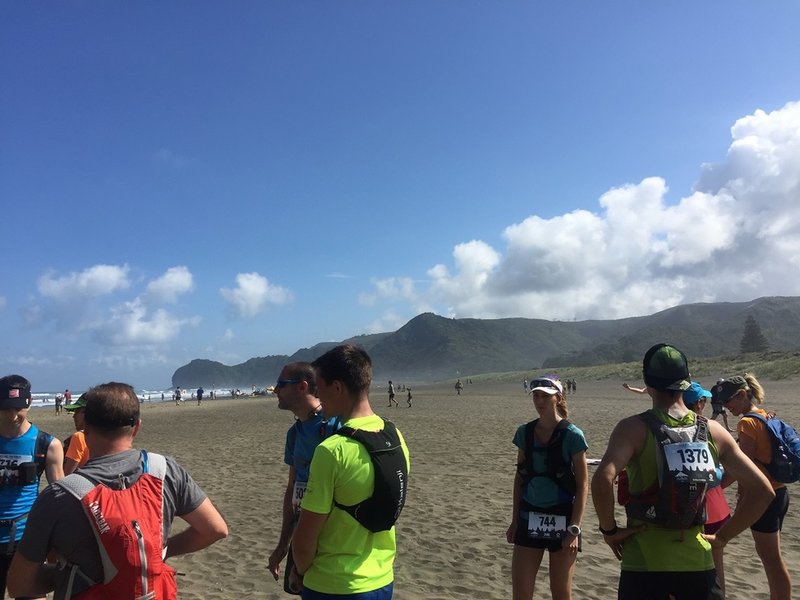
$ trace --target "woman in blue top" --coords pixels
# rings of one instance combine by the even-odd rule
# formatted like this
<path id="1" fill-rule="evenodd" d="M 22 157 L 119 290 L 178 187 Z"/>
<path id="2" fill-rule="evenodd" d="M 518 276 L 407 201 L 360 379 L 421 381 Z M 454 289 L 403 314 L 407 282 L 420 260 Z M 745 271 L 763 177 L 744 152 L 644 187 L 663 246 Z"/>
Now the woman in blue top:
<path id="1" fill-rule="evenodd" d="M 513 440 L 518 449 L 518 467 L 514 482 L 512 522 L 507 532 L 507 540 L 514 545 L 512 564 L 513 600 L 532 600 L 536 579 L 545 551 L 549 551 L 550 590 L 554 600 L 570 600 L 574 567 L 581 540 L 581 523 L 588 495 L 588 471 L 586 457 L 587 444 L 582 431 L 566 420 L 568 411 L 562 385 L 556 377 L 548 376 L 531 380 L 529 389 L 539 418 L 518 428 Z"/>

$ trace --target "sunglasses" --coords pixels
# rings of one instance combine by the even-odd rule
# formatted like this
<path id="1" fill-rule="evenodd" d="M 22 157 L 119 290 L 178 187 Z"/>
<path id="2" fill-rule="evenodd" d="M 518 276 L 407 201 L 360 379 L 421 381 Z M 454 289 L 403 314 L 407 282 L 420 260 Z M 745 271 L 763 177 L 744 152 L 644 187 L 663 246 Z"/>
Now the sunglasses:
<path id="1" fill-rule="evenodd" d="M 286 379 L 284 380 L 278 379 L 275 385 L 275 389 L 281 389 L 288 385 L 293 384 L 299 383 L 304 380 L 296 379 Z"/>
<path id="2" fill-rule="evenodd" d="M 722 401 L 722 404 L 725 405 L 729 404 L 734 398 L 738 396 L 739 392 L 743 390 L 739 389 L 726 399 Z"/>

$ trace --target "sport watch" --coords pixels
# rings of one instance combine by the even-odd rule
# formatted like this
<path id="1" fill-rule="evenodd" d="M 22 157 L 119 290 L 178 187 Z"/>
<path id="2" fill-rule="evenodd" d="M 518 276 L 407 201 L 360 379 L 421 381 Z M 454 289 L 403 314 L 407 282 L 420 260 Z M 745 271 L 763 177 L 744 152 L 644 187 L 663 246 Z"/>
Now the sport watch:
<path id="1" fill-rule="evenodd" d="M 582 531 L 579 525 L 574 524 L 570 524 L 567 528 L 567 532 L 571 535 L 576 536 L 576 537 L 581 535 L 581 531 Z"/>

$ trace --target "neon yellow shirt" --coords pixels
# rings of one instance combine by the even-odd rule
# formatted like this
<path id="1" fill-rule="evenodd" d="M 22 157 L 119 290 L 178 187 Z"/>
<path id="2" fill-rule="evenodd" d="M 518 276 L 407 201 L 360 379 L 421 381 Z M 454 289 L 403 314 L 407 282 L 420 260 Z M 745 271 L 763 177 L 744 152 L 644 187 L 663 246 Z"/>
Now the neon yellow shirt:
<path id="1" fill-rule="evenodd" d="M 703 525 L 680 530 L 663 528 L 652 524 L 647 524 L 647 529 L 628 538 L 623 544 L 621 570 L 626 571 L 649 572 L 694 572 L 712 570 L 714 566 L 710 544 L 702 537 Z M 649 488 L 657 480 L 656 451 L 654 435 L 648 429 L 644 446 L 641 453 L 632 459 L 626 468 L 629 479 L 629 488 L 632 493 L 638 493 Z M 680 420 L 671 417 L 664 411 L 654 409 L 655 414 L 670 427 L 691 426 L 694 422 L 696 414 L 691 411 Z M 717 451 L 709 431 L 708 442 L 714 462 L 718 464 Z M 645 523 L 639 520 L 630 519 L 628 525 L 633 526 Z"/>
<path id="2" fill-rule="evenodd" d="M 319 443 L 312 459 L 308 484 L 300 508 L 319 514 L 329 514 L 318 539 L 316 554 L 311 565 L 304 575 L 304 586 L 319 593 L 338 594 L 355 594 L 379 589 L 393 582 L 393 564 L 396 552 L 395 528 L 383 532 L 371 533 L 345 511 L 334 507 L 334 501 L 346 506 L 358 504 L 372 495 L 374 484 L 374 469 L 368 452 L 359 442 L 340 435 L 333 435 Z M 343 425 L 368 431 L 383 430 L 383 420 L 376 415 L 347 420 Z M 409 467 L 409 453 L 402 435 L 397 431 Z"/>

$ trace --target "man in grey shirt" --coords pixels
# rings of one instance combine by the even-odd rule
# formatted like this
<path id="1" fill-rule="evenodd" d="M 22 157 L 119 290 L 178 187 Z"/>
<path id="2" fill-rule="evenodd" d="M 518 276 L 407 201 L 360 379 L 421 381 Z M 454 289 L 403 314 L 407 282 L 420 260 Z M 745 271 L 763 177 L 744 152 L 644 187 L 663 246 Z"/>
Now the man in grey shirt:
<path id="1" fill-rule="evenodd" d="M 40 494 L 31 511 L 26 530 L 9 571 L 8 588 L 11 596 L 41 596 L 55 589 L 55 599 L 68 598 L 92 586 L 87 579 L 99 584 L 104 581 L 104 571 L 97 537 L 81 502 L 62 482 L 49 486 Z M 148 453 L 133 448 L 133 441 L 141 425 L 138 399 L 132 387 L 122 383 L 107 383 L 86 391 L 85 434 L 91 458 L 87 464 L 76 472 L 92 484 L 118 490 L 131 488 L 148 469 Z M 204 493 L 185 470 L 172 459 L 167 457 L 163 476 L 162 535 L 166 548 L 166 558 L 199 550 L 227 536 L 228 530 L 225 521 Z M 71 568 L 60 569 L 44 562 L 52 549 L 64 564 L 77 567 L 81 575 L 69 583 Z M 169 538 L 170 527 L 176 516 L 187 522 L 190 527 Z"/>

